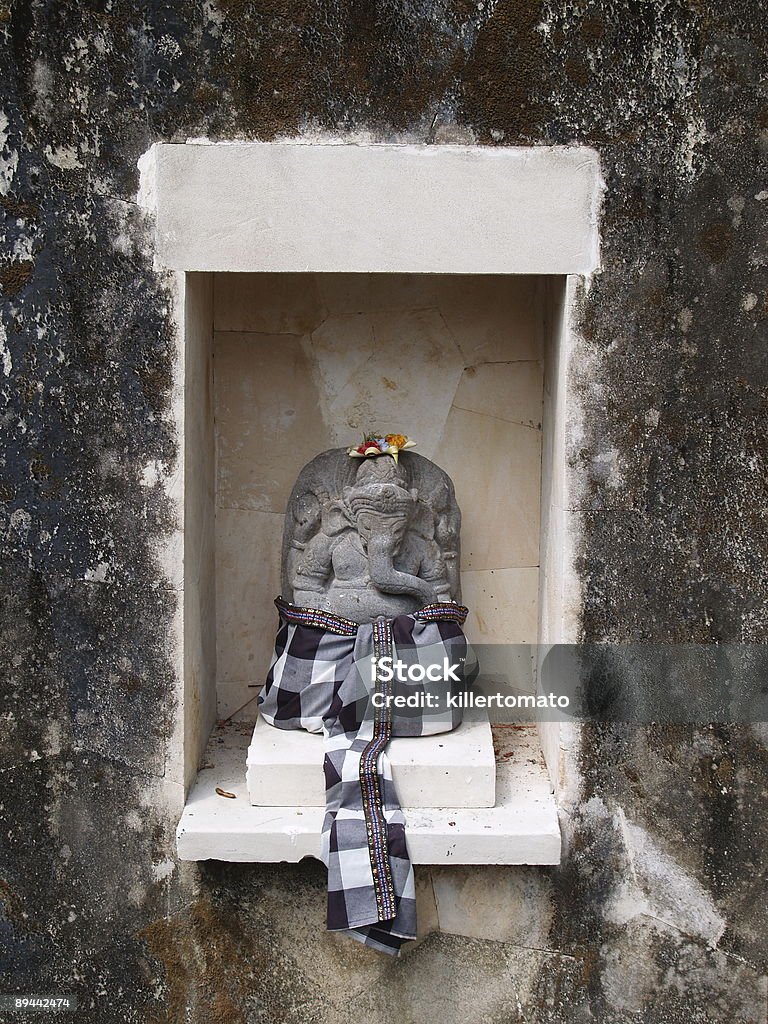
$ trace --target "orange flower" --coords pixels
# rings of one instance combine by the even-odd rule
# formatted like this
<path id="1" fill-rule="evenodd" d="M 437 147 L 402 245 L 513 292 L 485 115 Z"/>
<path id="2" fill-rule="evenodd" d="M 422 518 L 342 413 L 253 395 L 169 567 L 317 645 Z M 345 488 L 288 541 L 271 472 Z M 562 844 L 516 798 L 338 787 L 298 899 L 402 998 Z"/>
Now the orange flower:
<path id="1" fill-rule="evenodd" d="M 389 444 L 398 448 L 401 448 L 405 446 L 408 440 L 407 436 L 400 434 L 387 434 L 385 439 Z"/>

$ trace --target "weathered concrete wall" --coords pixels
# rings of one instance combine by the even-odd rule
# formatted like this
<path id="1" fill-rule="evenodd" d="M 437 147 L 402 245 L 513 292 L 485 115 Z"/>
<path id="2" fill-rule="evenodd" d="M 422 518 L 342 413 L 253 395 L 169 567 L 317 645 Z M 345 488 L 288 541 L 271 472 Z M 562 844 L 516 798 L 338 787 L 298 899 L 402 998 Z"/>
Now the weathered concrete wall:
<path id="1" fill-rule="evenodd" d="M 583 635 L 591 639 L 766 641 L 766 278 L 764 241 L 768 107 L 760 84 L 768 42 L 764 12 L 747 2 L 435 3 L 242 2 L 48 3 L 30 0 L 0 7 L 4 93 L 0 123 L 0 196 L 7 246 L 1 264 L 0 376 L 8 451 L 0 470 L 3 517 L 3 878 L 5 989 L 70 990 L 92 1004 L 83 1021 L 344 1021 L 366 1015 L 372 1020 L 677 1022 L 766 1020 L 766 737 L 762 728 L 589 729 L 578 754 L 579 789 L 565 864 L 557 869 L 435 877 L 435 890 L 474 905 L 493 883 L 503 910 L 476 939 L 435 932 L 398 964 L 321 934 L 324 871 L 319 866 L 179 868 L 173 861 L 173 820 L 158 800 L 171 721 L 172 659 L 168 638 L 176 595 L 157 567 L 156 547 L 171 525 L 160 491 L 142 473 L 148 463 L 172 464 L 176 441 L 168 427 L 173 341 L 167 282 L 152 272 L 148 227 L 135 203 L 137 157 L 155 140 L 364 133 L 377 140 L 466 141 L 503 145 L 581 142 L 599 149 L 607 182 L 601 271 L 585 294 L 574 380 L 570 458 L 579 497 L 571 516 L 584 595 Z"/>

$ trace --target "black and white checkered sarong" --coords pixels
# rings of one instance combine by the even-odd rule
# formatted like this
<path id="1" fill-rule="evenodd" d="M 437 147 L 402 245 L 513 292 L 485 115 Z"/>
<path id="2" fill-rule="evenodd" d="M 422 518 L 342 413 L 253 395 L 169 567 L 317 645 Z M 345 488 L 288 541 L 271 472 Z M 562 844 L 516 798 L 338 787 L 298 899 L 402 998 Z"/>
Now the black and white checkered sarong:
<path id="1" fill-rule="evenodd" d="M 463 687 L 461 680 L 467 647 L 462 628 L 468 609 L 455 604 L 432 604 L 416 612 L 361 625 L 320 610 L 297 607 L 277 599 L 280 621 L 272 663 L 258 704 L 266 722 L 281 729 L 301 729 L 325 735 L 326 812 L 322 832 L 322 858 L 328 869 L 328 930 L 341 931 L 378 950 L 397 955 L 403 942 L 416 937 L 415 884 L 405 836 L 405 819 L 398 802 L 385 749 L 390 737 L 432 735 L 453 730 L 461 721 L 461 710 L 450 701 Z M 381 659 L 393 658 L 409 680 L 387 679 Z M 388 698 L 409 697 L 409 707 L 395 707 Z"/>

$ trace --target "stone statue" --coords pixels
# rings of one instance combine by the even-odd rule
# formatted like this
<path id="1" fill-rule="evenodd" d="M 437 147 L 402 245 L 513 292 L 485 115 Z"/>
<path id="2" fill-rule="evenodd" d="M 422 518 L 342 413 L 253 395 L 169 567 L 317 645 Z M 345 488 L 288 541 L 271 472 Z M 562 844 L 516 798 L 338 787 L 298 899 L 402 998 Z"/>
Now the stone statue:
<path id="1" fill-rule="evenodd" d="M 400 452 L 398 462 L 389 455 L 359 459 L 351 458 L 346 449 L 330 449 L 310 461 L 300 473 L 288 503 L 283 540 L 282 563 L 282 596 L 298 606 L 321 608 L 362 624 L 383 616 L 388 618 L 415 611 L 431 602 L 460 602 L 459 557 L 460 513 L 449 476 L 431 461 L 410 451 Z"/>

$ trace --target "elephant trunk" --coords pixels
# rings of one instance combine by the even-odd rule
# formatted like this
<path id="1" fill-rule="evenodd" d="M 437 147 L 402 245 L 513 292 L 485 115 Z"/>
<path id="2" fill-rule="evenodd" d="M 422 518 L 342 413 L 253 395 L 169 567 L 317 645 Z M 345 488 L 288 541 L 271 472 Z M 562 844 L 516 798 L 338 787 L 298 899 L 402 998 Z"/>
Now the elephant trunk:
<path id="1" fill-rule="evenodd" d="M 390 534 L 383 532 L 379 534 L 371 534 L 367 544 L 369 571 L 372 581 L 377 588 L 385 593 L 410 595 L 427 604 L 435 599 L 434 589 L 429 582 L 411 574 L 397 570 L 394 566 L 394 557 L 396 550 L 395 542 Z"/>

